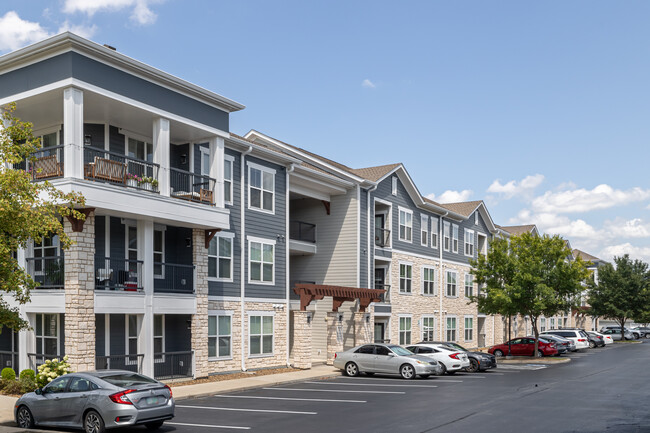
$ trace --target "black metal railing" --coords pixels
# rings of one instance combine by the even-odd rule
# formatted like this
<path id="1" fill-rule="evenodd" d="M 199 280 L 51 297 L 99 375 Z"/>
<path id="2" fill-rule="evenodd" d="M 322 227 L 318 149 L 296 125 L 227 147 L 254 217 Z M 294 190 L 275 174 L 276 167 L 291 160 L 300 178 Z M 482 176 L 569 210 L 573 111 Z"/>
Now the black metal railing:
<path id="1" fill-rule="evenodd" d="M 5 367 L 13 368 L 18 374 L 18 352 L 4 351 L 0 351 L 0 368 L 7 368 Z"/>
<path id="2" fill-rule="evenodd" d="M 385 229 L 381 228 L 375 228 L 375 245 L 381 247 L 385 247 L 390 245 L 390 230 Z"/>
<path id="3" fill-rule="evenodd" d="M 166 263 L 160 263 L 154 262 L 154 274 L 155 278 L 154 285 L 154 292 L 159 293 L 194 293 L 194 265 L 189 265 Z"/>
<path id="4" fill-rule="evenodd" d="M 316 226 L 317 225 L 299 221 L 290 221 L 290 239 L 307 242 L 314 243 L 316 242 Z"/>
<path id="5" fill-rule="evenodd" d="M 64 269 L 64 256 L 53 256 L 49 257 L 26 258 L 26 268 L 27 272 L 35 282 L 39 284 L 38 288 L 45 289 L 63 289 L 65 280 Z"/>
<path id="6" fill-rule="evenodd" d="M 174 168 L 170 168 L 170 196 L 177 198 L 212 205 L 214 204 L 214 192 L 216 180 L 207 176 L 195 174 L 187 171 Z"/>
<path id="7" fill-rule="evenodd" d="M 91 180 L 105 182 L 117 185 L 155 192 L 159 192 L 158 186 L 159 180 L 159 164 L 154 163 L 114 152 L 88 147 L 84 147 L 84 177 Z"/>
<path id="8" fill-rule="evenodd" d="M 61 359 L 63 358 L 63 355 L 60 356 L 56 355 L 51 355 L 35 353 L 28 353 L 27 356 L 28 356 L 29 368 L 37 372 L 38 372 L 37 368 L 45 363 L 46 360 Z"/>
<path id="9" fill-rule="evenodd" d="M 138 373 L 142 373 L 142 367 L 144 358 L 144 354 L 132 354 L 128 355 L 118 355 L 96 356 L 96 364 L 95 368 L 98 370 L 111 369 L 117 369 L 131 371 Z"/>
<path id="10" fill-rule="evenodd" d="M 104 290 L 112 290 L 135 291 L 142 290 L 143 286 L 142 271 L 142 261 L 119 258 L 100 258 L 95 260 L 95 289 Z"/>
<path id="11" fill-rule="evenodd" d="M 154 353 L 154 379 L 170 379 L 192 377 L 193 375 L 193 351 L 184 351 L 182 352 L 172 352 Z"/>
<path id="12" fill-rule="evenodd" d="M 39 149 L 31 154 L 31 157 L 18 163 L 11 164 L 11 168 L 15 170 L 27 170 L 33 181 L 37 181 L 61 177 L 64 177 L 63 168 L 64 145 L 59 145 Z"/>
<path id="13" fill-rule="evenodd" d="M 389 302 L 390 298 L 390 290 L 391 286 L 386 284 L 375 283 L 374 285 L 374 289 L 381 289 L 386 291 L 380 295 L 380 302 Z"/>

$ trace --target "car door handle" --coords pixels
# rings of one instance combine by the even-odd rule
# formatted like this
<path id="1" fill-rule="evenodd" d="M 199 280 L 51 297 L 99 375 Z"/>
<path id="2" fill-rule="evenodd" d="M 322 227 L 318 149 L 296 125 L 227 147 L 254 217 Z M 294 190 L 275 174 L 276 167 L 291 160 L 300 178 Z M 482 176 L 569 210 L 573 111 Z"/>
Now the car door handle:
<path id="1" fill-rule="evenodd" d="M 83 394 L 79 397 L 82 398 L 87 398 L 87 395 Z"/>

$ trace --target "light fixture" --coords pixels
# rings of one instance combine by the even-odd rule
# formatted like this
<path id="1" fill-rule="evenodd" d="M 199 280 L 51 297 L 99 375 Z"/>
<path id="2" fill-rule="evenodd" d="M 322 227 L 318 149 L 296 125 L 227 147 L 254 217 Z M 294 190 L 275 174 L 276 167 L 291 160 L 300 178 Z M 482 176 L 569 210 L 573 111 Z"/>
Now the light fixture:
<path id="1" fill-rule="evenodd" d="M 180 161 L 183 165 L 187 163 L 187 154 L 182 154 L 180 157 Z"/>
<path id="2" fill-rule="evenodd" d="M 367 313 L 364 315 L 365 321 L 367 324 L 370 322 L 370 313 Z"/>
<path id="3" fill-rule="evenodd" d="M 338 322 L 341 323 L 342 323 L 343 319 L 343 315 L 344 314 L 340 313 L 338 315 Z"/>
<path id="4" fill-rule="evenodd" d="M 186 247 L 189 248 L 191 248 L 192 244 L 192 242 L 191 238 L 187 237 L 189 238 L 185 238 Z"/>
<path id="5" fill-rule="evenodd" d="M 308 312 L 306 316 L 307 322 L 307 324 L 310 324 L 312 320 L 312 314 L 314 313 Z"/>
<path id="6" fill-rule="evenodd" d="M 88 134 L 86 135 L 84 135 L 84 145 L 89 146 L 92 144 L 92 136 Z"/>

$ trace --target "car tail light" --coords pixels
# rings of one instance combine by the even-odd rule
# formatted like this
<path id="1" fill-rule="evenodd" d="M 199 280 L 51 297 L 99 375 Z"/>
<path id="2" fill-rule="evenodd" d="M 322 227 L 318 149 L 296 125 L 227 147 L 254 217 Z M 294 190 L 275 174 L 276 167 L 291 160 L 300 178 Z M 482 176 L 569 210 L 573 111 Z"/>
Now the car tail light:
<path id="1" fill-rule="evenodd" d="M 335 360 L 337 357 L 337 353 L 335 353 L 334 358 Z"/>
<path id="2" fill-rule="evenodd" d="M 588 340 L 584 339 L 578 339 L 579 342 L 585 342 Z"/>
<path id="3" fill-rule="evenodd" d="M 133 405 L 133 403 L 131 402 L 127 396 L 127 394 L 128 394 L 136 391 L 132 389 L 128 389 L 128 390 L 121 392 L 109 395 L 110 400 L 116 403 L 120 404 Z"/>
<path id="4" fill-rule="evenodd" d="M 453 359 L 459 360 L 458 354 L 459 355 L 461 354 L 459 353 L 453 353 L 455 354 L 450 354 L 449 357 Z"/>
<path id="5" fill-rule="evenodd" d="M 170 396 L 171 399 L 173 397 L 173 393 L 172 390 L 169 385 L 165 385 L 165 388 L 167 388 L 169 392 Z"/>

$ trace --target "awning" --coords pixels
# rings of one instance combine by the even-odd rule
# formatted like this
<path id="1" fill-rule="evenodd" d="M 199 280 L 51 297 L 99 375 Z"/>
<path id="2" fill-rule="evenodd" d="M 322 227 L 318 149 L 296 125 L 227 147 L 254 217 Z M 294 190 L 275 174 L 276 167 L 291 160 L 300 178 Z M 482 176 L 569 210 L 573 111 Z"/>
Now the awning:
<path id="1" fill-rule="evenodd" d="M 305 312 L 308 305 L 314 300 L 321 300 L 326 296 L 331 296 L 333 299 L 332 311 L 336 313 L 344 301 L 354 301 L 359 298 L 360 304 L 359 312 L 364 312 L 371 302 L 380 302 L 380 296 L 386 291 L 382 289 L 377 289 L 359 288 L 327 285 L 305 284 L 296 284 L 293 289 L 294 293 L 300 296 L 300 310 Z"/>

